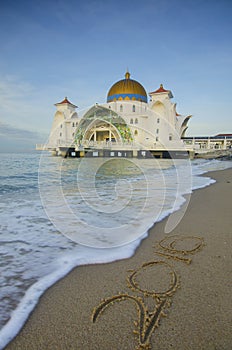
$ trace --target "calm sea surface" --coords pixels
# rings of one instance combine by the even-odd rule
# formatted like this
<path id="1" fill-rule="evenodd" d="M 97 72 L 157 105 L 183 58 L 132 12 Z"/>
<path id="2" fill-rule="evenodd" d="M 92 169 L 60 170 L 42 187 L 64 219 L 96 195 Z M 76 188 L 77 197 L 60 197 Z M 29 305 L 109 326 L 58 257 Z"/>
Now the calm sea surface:
<path id="1" fill-rule="evenodd" d="M 166 232 L 170 232 L 182 218 L 176 214 L 177 210 L 185 201 L 183 195 L 190 194 L 193 189 L 204 187 L 215 181 L 200 175 L 210 170 L 221 170 L 232 166 L 232 161 L 209 160 L 165 160 L 149 159 L 145 160 L 129 159 L 65 159 L 37 153 L 39 154 L 0 154 L 0 349 L 4 348 L 7 343 L 16 335 L 35 306 L 40 296 L 47 288 L 69 272 L 74 267 L 82 264 L 107 262 L 131 256 L 152 225 L 171 213 Z"/>

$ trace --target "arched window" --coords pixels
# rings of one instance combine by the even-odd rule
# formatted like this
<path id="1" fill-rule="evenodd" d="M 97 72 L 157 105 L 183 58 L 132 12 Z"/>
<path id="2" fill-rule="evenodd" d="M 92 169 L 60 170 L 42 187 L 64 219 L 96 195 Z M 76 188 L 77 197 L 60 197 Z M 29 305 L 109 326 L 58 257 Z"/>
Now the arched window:
<path id="1" fill-rule="evenodd" d="M 173 137 L 172 138 L 172 134 L 169 134 L 169 141 L 171 141 Z"/>
<path id="2" fill-rule="evenodd" d="M 75 123 L 73 121 L 72 126 L 73 127 L 75 127 Z"/>
<path id="3" fill-rule="evenodd" d="M 120 106 L 120 112 L 124 111 L 123 110 L 123 106 L 121 104 Z"/>
<path id="4" fill-rule="evenodd" d="M 135 124 L 138 124 L 138 118 L 135 119 Z"/>
<path id="5" fill-rule="evenodd" d="M 159 137 L 156 137 L 156 141 L 159 141 Z"/>
<path id="6" fill-rule="evenodd" d="M 78 126 L 78 122 L 76 122 L 76 126 Z"/>
<path id="7" fill-rule="evenodd" d="M 138 131 L 136 129 L 134 132 L 135 137 L 137 134 L 138 136 Z"/>
<path id="8" fill-rule="evenodd" d="M 132 108 L 132 112 L 135 112 L 135 105 L 133 105 Z"/>
<path id="9" fill-rule="evenodd" d="M 62 124 L 61 123 L 60 128 L 62 128 Z"/>
<path id="10" fill-rule="evenodd" d="M 130 124 L 133 124 L 133 119 L 131 117 L 130 122 Z"/>
<path id="11" fill-rule="evenodd" d="M 60 133 L 60 137 L 62 137 L 62 133 Z"/>
<path id="12" fill-rule="evenodd" d="M 157 123 L 160 123 L 160 118 L 157 118 Z"/>
<path id="13" fill-rule="evenodd" d="M 159 133 L 159 129 L 156 129 L 156 133 L 158 134 Z"/>

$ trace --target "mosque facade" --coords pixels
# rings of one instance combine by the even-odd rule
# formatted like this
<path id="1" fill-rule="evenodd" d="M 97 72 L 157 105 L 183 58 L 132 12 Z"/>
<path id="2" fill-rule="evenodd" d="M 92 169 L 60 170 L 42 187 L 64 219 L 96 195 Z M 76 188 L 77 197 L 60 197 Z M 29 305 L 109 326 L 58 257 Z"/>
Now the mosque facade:
<path id="1" fill-rule="evenodd" d="M 127 71 L 124 79 L 118 81 L 111 86 L 108 92 L 106 103 L 100 104 L 95 104 L 91 107 L 80 117 L 77 112 L 77 106 L 70 102 L 67 97 L 62 101 L 55 104 L 56 108 L 48 143 L 42 148 L 50 151 L 55 155 L 78 157 L 143 157 L 169 158 L 188 157 L 193 151 L 193 147 L 188 145 L 184 142 L 185 135 L 191 115 L 181 115 L 177 113 L 176 104 L 172 102 L 173 95 L 171 91 L 164 88 L 162 83 L 158 89 L 148 94 L 144 88 L 138 81 L 131 79 L 129 71 Z"/>

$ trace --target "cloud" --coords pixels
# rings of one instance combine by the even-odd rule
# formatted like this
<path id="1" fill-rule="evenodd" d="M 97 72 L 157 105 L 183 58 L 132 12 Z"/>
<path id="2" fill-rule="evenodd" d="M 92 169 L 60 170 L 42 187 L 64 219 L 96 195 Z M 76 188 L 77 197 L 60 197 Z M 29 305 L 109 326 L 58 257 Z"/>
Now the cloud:
<path id="1" fill-rule="evenodd" d="M 30 152 L 35 150 L 36 143 L 43 143 L 47 140 L 47 135 L 35 131 L 19 128 L 6 123 L 0 122 L 0 152 L 14 153 L 17 152 Z"/>
<path id="2" fill-rule="evenodd" d="M 13 126 L 17 129 L 17 128 L 26 130 L 30 129 L 34 129 L 42 131 L 49 130 L 52 119 L 52 104 L 50 105 L 49 95 L 48 91 L 49 87 L 42 89 L 23 79 L 15 75 L 4 74 L 6 75 L 0 75 L 0 120 L 5 124 Z"/>
<path id="3" fill-rule="evenodd" d="M 44 139 L 45 135 L 42 134 L 38 132 L 29 130 L 23 129 L 18 128 L 2 122 L 0 120 L 0 136 L 5 138 L 12 139 L 21 139 L 26 141 L 30 141 L 32 140 L 34 141 Z"/>
<path id="4" fill-rule="evenodd" d="M 31 101 L 33 98 L 34 89 L 29 83 L 22 80 L 18 77 L 13 75 L 5 75 L 0 77 L 0 112 L 1 120 L 7 120 L 8 123 L 13 124 L 17 127 L 21 126 L 24 129 L 27 123 L 28 114 L 31 112 Z"/>
<path id="5" fill-rule="evenodd" d="M 0 78 L 0 102 L 1 108 L 8 110 L 12 110 L 12 103 L 14 108 L 16 104 L 20 102 L 23 97 L 23 99 L 29 96 L 30 95 L 34 92 L 34 88 L 29 83 L 24 81 L 20 81 L 17 76 L 11 75 L 7 75 L 5 76 Z"/>

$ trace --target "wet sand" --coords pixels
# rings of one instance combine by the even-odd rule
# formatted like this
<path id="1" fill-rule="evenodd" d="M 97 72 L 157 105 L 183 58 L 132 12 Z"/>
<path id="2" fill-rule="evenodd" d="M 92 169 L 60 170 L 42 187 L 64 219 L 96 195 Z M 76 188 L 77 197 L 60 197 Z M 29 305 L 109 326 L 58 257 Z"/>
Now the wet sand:
<path id="1" fill-rule="evenodd" d="M 165 228 L 168 218 L 157 224 L 149 231 L 149 237 L 143 241 L 134 256 L 129 259 L 107 264 L 83 266 L 77 268 L 45 292 L 36 308 L 19 334 L 5 349 L 10 350 L 110 350 L 133 350 L 138 349 L 167 350 L 171 349 L 186 350 L 232 350 L 232 344 L 232 295 L 231 291 L 232 261 L 232 169 L 210 173 L 205 175 L 216 179 L 216 183 L 206 188 L 194 191 L 184 216 L 175 229 L 169 233 L 165 233 Z M 101 313 L 96 313 L 101 309 L 96 309 L 104 298 L 108 307 L 103 308 Z M 92 322 L 95 309 L 96 322 Z M 180 210 L 185 211 L 184 206 Z"/>

